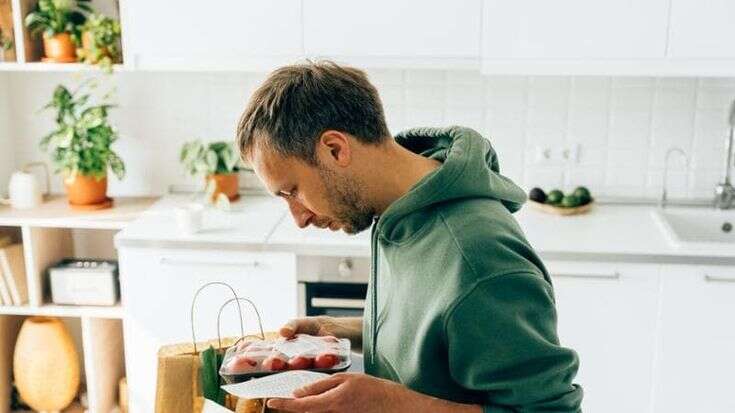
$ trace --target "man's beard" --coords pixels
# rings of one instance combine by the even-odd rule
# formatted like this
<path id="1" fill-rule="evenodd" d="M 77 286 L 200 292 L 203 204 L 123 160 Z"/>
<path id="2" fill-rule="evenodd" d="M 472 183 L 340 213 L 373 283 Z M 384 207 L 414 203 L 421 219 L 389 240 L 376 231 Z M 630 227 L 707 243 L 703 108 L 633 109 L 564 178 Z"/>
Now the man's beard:
<path id="1" fill-rule="evenodd" d="M 343 231 L 349 234 L 355 234 L 369 228 L 376 213 L 375 209 L 366 203 L 361 196 L 360 189 L 365 187 L 354 180 L 338 174 L 320 165 L 318 167 L 319 176 L 322 180 L 326 190 L 326 194 L 335 214 L 334 218 L 339 222 L 344 225 Z"/>

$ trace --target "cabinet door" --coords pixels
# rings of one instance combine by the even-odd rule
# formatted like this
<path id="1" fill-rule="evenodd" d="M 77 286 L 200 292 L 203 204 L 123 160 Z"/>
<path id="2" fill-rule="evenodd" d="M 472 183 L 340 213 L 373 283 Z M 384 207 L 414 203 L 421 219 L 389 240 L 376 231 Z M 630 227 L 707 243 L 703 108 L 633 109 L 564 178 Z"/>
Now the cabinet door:
<path id="1" fill-rule="evenodd" d="M 157 352 L 162 345 L 191 341 L 190 307 L 196 290 L 207 282 L 220 281 L 230 284 L 240 296 L 248 298 L 256 304 L 263 319 L 263 328 L 272 331 L 297 314 L 297 287 L 294 255 L 284 253 L 255 253 L 208 250 L 178 250 L 121 248 L 120 256 L 122 300 L 125 311 L 125 338 L 130 405 L 130 412 L 153 412 L 156 380 Z M 217 338 L 217 310 L 233 295 L 223 286 L 214 286 L 202 291 L 195 307 L 194 327 L 198 341 Z M 222 313 L 222 336 L 239 336 L 240 327 L 235 305 L 231 304 Z M 243 303 L 246 334 L 258 331 L 255 314 Z"/>
<path id="2" fill-rule="evenodd" d="M 664 269 L 662 278 L 663 288 L 662 329 L 656 394 L 656 412 L 674 413 L 697 412 L 722 413 L 735 411 L 735 397 L 733 393 L 733 383 L 735 372 L 735 267 L 717 267 L 671 266 Z"/>
<path id="3" fill-rule="evenodd" d="M 731 0 L 671 0 L 669 56 L 679 58 L 735 58 L 735 46 L 732 41 L 735 37 L 735 3 Z"/>
<path id="4" fill-rule="evenodd" d="M 617 1 L 605 0 L 564 0 L 550 1 L 528 0 L 486 0 L 484 8 L 483 33 L 483 58 L 498 59 L 526 58 L 533 59 L 574 59 L 659 58 L 664 57 L 666 45 L 667 17 L 667 0 L 648 0 L 644 1 L 628 0 Z"/>
<path id="5" fill-rule="evenodd" d="M 657 318 L 659 278 L 657 266 L 643 265 L 565 262 L 549 262 L 547 265 L 554 284 L 558 314 L 558 327 L 561 343 L 577 351 L 580 358 L 580 366 L 577 381 L 584 389 L 583 411 L 599 413 L 640 412 L 649 411 L 652 380 Z"/>
<path id="6" fill-rule="evenodd" d="M 370 57 L 464 57 L 478 58 L 480 49 L 481 0 L 458 0 L 454 1 L 426 0 L 407 0 L 403 1 L 377 0 L 366 2 L 355 2 L 335 0 L 304 0 L 304 47 L 307 55 L 327 56 Z"/>
<path id="7" fill-rule="evenodd" d="M 125 28 L 124 48 L 128 60 L 141 67 L 198 67 L 208 65 L 219 69 L 233 65 L 241 65 L 249 59 L 278 56 L 297 57 L 302 55 L 301 39 L 301 4 L 299 0 L 263 1 L 232 1 L 216 0 L 212 1 L 178 0 L 174 2 L 160 1 L 127 0 L 121 4 Z"/>

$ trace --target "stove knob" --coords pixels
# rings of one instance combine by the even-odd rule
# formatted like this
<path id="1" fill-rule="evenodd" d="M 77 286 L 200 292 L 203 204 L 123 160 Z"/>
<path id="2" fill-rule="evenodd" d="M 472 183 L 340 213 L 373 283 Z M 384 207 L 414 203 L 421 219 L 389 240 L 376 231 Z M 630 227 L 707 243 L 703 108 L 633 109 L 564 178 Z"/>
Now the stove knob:
<path id="1" fill-rule="evenodd" d="M 338 272 L 341 278 L 348 278 L 352 276 L 353 263 L 351 259 L 347 258 L 341 260 L 338 266 Z"/>

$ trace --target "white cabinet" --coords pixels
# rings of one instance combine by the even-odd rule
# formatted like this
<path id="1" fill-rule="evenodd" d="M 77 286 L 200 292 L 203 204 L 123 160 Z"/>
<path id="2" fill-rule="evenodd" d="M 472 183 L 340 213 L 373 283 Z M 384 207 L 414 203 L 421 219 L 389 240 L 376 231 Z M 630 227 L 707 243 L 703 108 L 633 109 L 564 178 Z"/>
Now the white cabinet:
<path id="1" fill-rule="evenodd" d="M 304 49 L 308 56 L 382 58 L 470 58 L 475 60 L 479 58 L 480 44 L 482 0 L 459 0 L 450 2 L 437 0 L 410 0 L 402 1 L 378 0 L 367 2 L 353 2 L 334 0 L 304 0 Z"/>
<path id="2" fill-rule="evenodd" d="M 735 378 L 735 267 L 724 267 L 668 266 L 662 270 L 663 291 L 662 320 L 660 339 L 660 365 L 656 379 L 656 413 L 676 413 L 697 412 L 722 413 L 735 411 L 735 397 L 733 393 L 733 382 Z"/>
<path id="3" fill-rule="evenodd" d="M 262 60 L 288 61 L 302 55 L 301 18 L 301 2 L 297 0 L 265 1 L 227 1 L 221 0 L 209 1 L 181 0 L 174 2 L 135 0 L 127 0 L 121 4 L 124 33 L 125 62 L 139 68 L 204 68 L 218 69 L 243 67 L 247 68 Z"/>
<path id="4" fill-rule="evenodd" d="M 583 410 L 597 413 L 646 412 L 650 405 L 656 336 L 659 278 L 657 265 L 613 264 L 590 262 L 564 262 L 552 261 L 546 263 L 554 284 L 558 313 L 558 329 L 561 343 L 577 351 L 580 358 L 580 367 L 577 380 L 584 390 Z"/>
<path id="5" fill-rule="evenodd" d="M 221 281 L 230 284 L 240 296 L 248 298 L 256 304 L 263 319 L 263 328 L 272 331 L 297 314 L 297 292 L 295 256 L 287 253 L 258 253 L 212 250 L 194 250 L 139 248 L 120 248 L 119 255 L 121 274 L 121 290 L 125 316 L 124 320 L 130 412 L 153 412 L 156 378 L 157 352 L 161 345 L 191 341 L 190 306 L 196 290 L 208 281 Z M 223 286 L 214 286 L 202 292 L 198 298 L 194 326 L 198 340 L 217 338 L 217 310 L 233 295 Z M 239 321 L 234 303 L 222 313 L 222 336 L 235 336 L 239 334 Z M 246 333 L 258 331 L 253 312 L 243 304 Z"/>
<path id="6" fill-rule="evenodd" d="M 604 59 L 663 58 L 666 47 L 667 19 L 667 0 L 625 1 L 597 0 L 567 0 L 549 1 L 527 0 L 486 0 L 484 7 L 483 34 L 483 59 Z"/>
<path id="7" fill-rule="evenodd" d="M 669 56 L 676 58 L 735 58 L 735 2 L 731 0 L 671 0 Z"/>

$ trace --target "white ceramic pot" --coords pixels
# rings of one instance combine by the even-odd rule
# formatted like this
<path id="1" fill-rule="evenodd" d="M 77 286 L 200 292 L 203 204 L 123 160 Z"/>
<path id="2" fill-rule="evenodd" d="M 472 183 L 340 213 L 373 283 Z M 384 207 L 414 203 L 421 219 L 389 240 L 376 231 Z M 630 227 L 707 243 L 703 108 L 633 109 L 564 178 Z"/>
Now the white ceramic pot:
<path id="1" fill-rule="evenodd" d="M 44 194 L 42 191 L 41 186 L 36 176 L 28 171 L 31 167 L 40 166 L 44 168 L 46 176 L 46 191 L 48 191 L 48 171 L 44 163 L 32 163 L 24 166 L 22 170 L 13 173 L 10 180 L 8 189 L 9 195 L 9 199 L 3 199 L 2 203 L 11 205 L 14 209 L 30 209 L 39 206 L 43 201 Z"/>

